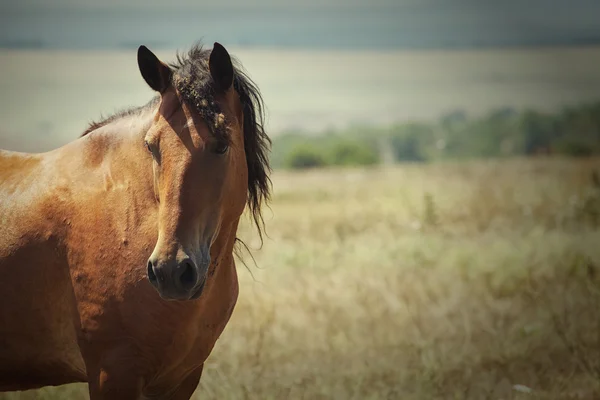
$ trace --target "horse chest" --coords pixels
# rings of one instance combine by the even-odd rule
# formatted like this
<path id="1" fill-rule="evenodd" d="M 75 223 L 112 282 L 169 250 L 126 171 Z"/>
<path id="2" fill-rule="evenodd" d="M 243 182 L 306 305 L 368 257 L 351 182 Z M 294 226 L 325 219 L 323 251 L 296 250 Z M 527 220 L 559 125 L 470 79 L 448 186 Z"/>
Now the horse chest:
<path id="1" fill-rule="evenodd" d="M 197 317 L 189 321 L 188 334 L 183 337 L 181 343 L 174 342 L 175 347 L 177 347 L 186 362 L 196 365 L 204 362 L 211 352 L 216 342 L 228 323 L 236 300 L 232 298 L 230 300 L 221 302 L 209 309 L 205 308 Z M 173 331 L 173 337 L 176 338 L 180 335 Z M 187 341 L 187 344 L 182 343 Z"/>
<path id="2" fill-rule="evenodd" d="M 169 304 L 169 308 L 152 316 L 153 320 L 162 322 L 152 324 L 152 329 L 142 336 L 140 332 L 136 332 L 147 351 L 151 352 L 158 363 L 166 369 L 181 367 L 186 368 L 202 364 L 210 354 L 216 342 L 228 323 L 237 300 L 238 289 L 237 280 L 232 281 L 220 275 L 220 280 L 204 294 L 200 301 L 189 304 Z"/>

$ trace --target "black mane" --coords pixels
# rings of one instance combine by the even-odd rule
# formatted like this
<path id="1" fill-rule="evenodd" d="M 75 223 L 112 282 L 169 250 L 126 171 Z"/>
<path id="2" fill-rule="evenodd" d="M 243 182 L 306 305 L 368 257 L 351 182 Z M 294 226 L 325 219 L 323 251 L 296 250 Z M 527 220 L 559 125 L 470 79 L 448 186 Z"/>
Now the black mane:
<path id="1" fill-rule="evenodd" d="M 234 88 L 239 95 L 243 110 L 244 122 L 243 130 L 245 151 L 248 173 L 248 207 L 261 239 L 264 223 L 261 212 L 262 203 L 270 200 L 270 190 L 271 182 L 269 176 L 271 170 L 268 157 L 271 141 L 264 130 L 264 109 L 262 97 L 257 87 L 246 74 L 238 61 L 232 57 L 232 61 L 234 68 Z M 219 124 L 219 118 L 221 112 L 214 98 L 214 85 L 209 69 L 208 63 L 211 50 L 203 49 L 202 45 L 198 43 L 191 48 L 186 54 L 177 54 L 176 62 L 169 64 L 173 71 L 171 83 L 178 91 L 183 100 L 190 106 L 194 107 L 202 116 L 208 126 L 218 138 L 227 139 L 226 124 Z M 109 123 L 126 116 L 138 114 L 144 110 L 157 104 L 160 98 L 156 96 L 144 106 L 131 108 L 121 111 L 98 122 L 93 122 L 81 136 L 84 136 Z"/>

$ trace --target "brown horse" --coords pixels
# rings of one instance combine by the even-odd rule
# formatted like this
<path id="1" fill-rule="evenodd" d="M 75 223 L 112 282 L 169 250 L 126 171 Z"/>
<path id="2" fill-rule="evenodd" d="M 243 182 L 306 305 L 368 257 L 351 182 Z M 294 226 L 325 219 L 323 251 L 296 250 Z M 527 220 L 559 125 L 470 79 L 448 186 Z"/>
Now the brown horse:
<path id="1" fill-rule="evenodd" d="M 43 155 L 0 151 L 0 294 L 0 391 L 22 390 L 76 382 L 88 382 L 91 399 L 189 399 L 199 383 L 204 363 L 231 316 L 239 292 L 233 253 L 238 223 L 247 204 L 260 233 L 263 225 L 259 207 L 269 199 L 270 180 L 267 154 L 270 141 L 263 131 L 262 100 L 258 89 L 218 42 L 211 51 L 196 45 L 173 64 L 165 64 L 143 45 L 136 56 L 143 79 L 158 95 L 145 106 L 124 111 L 90 127 L 79 139 Z"/>

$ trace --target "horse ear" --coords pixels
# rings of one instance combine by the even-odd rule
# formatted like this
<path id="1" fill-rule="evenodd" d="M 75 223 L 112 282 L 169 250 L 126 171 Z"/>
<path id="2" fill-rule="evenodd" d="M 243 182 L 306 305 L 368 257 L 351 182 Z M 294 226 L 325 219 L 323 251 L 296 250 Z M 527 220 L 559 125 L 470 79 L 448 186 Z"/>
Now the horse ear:
<path id="1" fill-rule="evenodd" d="M 215 41 L 214 46 L 209 58 L 209 67 L 211 75 L 218 89 L 222 91 L 226 91 L 233 85 L 233 75 L 234 75 L 232 62 L 229 54 L 225 48 Z"/>
<path id="2" fill-rule="evenodd" d="M 171 69 L 157 58 L 148 48 L 142 45 L 138 49 L 137 58 L 138 66 L 142 76 L 148 85 L 154 90 L 160 93 L 162 93 L 169 87 L 172 73 Z"/>

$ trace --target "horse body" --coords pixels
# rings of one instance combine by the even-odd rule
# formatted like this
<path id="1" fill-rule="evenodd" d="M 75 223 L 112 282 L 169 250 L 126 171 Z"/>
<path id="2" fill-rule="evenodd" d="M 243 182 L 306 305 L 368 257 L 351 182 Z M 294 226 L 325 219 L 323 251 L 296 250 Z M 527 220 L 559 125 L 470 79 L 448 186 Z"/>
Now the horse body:
<path id="1" fill-rule="evenodd" d="M 0 152 L 0 211 L 2 226 L 0 237 L 0 271 L 4 277 L 0 281 L 0 290 L 4 299 L 0 312 L 0 390 L 13 390 L 41 386 L 56 381 L 66 383 L 72 379 L 77 380 L 85 379 L 85 366 L 77 348 L 77 339 L 74 321 L 78 321 L 73 291 L 66 262 L 66 254 L 60 243 L 58 224 L 53 221 L 53 191 L 40 190 L 41 182 L 51 182 L 56 174 L 47 159 L 55 155 L 40 156 L 6 152 Z"/>
<path id="2" fill-rule="evenodd" d="M 195 156 L 192 143 L 201 143 L 207 132 L 191 129 L 187 105 L 177 101 L 172 88 L 162 91 L 160 100 L 95 127 L 85 136 L 54 151 L 35 155 L 0 151 L 0 263 L 2 303 L 0 309 L 0 391 L 22 390 L 72 382 L 89 382 L 91 398 L 189 398 L 199 382 L 203 364 L 231 316 L 238 294 L 238 284 L 233 253 L 238 223 L 246 201 L 245 191 L 253 184 L 246 168 L 253 169 L 252 163 L 242 165 L 247 129 L 241 128 L 247 116 L 230 92 L 216 93 L 220 107 L 245 133 L 231 139 L 227 166 L 218 170 L 224 162 L 198 150 Z M 220 177 L 220 185 L 202 207 L 203 194 L 185 186 L 194 164 L 203 166 L 204 175 L 193 176 L 208 185 L 214 177 L 201 178 L 206 175 Z M 190 144 L 187 167 L 183 170 L 166 146 L 182 148 L 181 143 Z M 150 135 L 160 135 L 161 155 L 150 155 L 144 145 Z M 180 125 L 175 116 L 185 111 Z M 197 206 L 191 211 L 184 207 L 188 204 Z M 194 194 L 191 200 L 183 195 Z"/>

